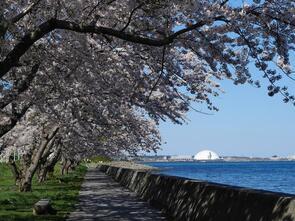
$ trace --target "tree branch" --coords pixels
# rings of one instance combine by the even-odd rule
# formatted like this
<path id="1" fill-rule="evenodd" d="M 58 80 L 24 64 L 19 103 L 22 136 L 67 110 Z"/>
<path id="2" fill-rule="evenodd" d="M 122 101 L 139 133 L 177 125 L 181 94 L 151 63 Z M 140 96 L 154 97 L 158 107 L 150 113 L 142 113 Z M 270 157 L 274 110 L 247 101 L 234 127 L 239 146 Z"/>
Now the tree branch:
<path id="1" fill-rule="evenodd" d="M 11 116 L 5 113 L 0 111 L 1 118 L 4 117 L 9 117 L 9 123 L 7 124 L 0 124 L 0 139 L 3 136 L 12 129 L 14 128 L 14 127 L 20 119 L 24 116 L 31 105 L 31 103 L 30 103 L 26 105 L 25 104 L 19 112 L 15 113 Z"/>
<path id="2" fill-rule="evenodd" d="M 287 25 L 291 25 L 291 26 L 295 27 L 295 22 L 294 18 L 293 20 L 286 20 L 282 18 L 275 16 L 275 14 L 265 13 L 259 12 L 252 9 L 247 10 L 247 13 L 250 14 L 251 14 L 257 17 L 258 18 L 260 18 L 262 15 L 268 17 L 272 19 L 283 23 Z"/>
<path id="3" fill-rule="evenodd" d="M 30 32 L 24 36 L 18 44 L 9 52 L 4 60 L 0 64 L 0 78 L 4 76 L 7 72 L 17 64 L 22 55 L 37 41 L 42 38 L 47 34 L 56 29 L 68 30 L 80 33 L 87 33 L 102 34 L 112 36 L 125 41 L 146 45 L 158 47 L 164 46 L 170 44 L 179 36 L 185 33 L 189 32 L 193 30 L 201 27 L 210 21 L 206 20 L 202 20 L 196 23 L 178 31 L 173 34 L 166 37 L 157 39 L 157 38 L 144 37 L 142 36 L 123 32 L 111 28 L 103 27 L 99 26 L 78 24 L 74 22 L 67 21 L 55 19 L 53 18 L 43 23 L 34 31 Z M 211 19 L 215 20 L 222 20 L 224 16 L 219 16 Z"/>
<path id="4" fill-rule="evenodd" d="M 125 26 L 121 29 L 121 32 L 125 31 L 125 30 L 129 25 L 131 22 L 133 16 L 136 11 L 141 8 L 144 4 L 145 3 L 143 3 L 139 5 L 132 10 L 129 17 L 128 21 Z"/>
<path id="5" fill-rule="evenodd" d="M 14 17 L 9 21 L 9 23 L 13 24 L 19 21 L 20 20 L 26 15 L 31 12 L 36 5 L 38 5 L 41 0 L 37 0 L 36 2 L 31 4 L 20 13 Z"/>
<path id="6" fill-rule="evenodd" d="M 18 95 L 22 93 L 28 89 L 31 83 L 35 77 L 37 72 L 40 65 L 41 64 L 37 64 L 33 66 L 29 74 L 28 74 L 26 78 L 16 85 L 15 86 L 12 90 L 7 93 L 9 94 L 5 94 L 3 98 L 0 99 L 0 109 L 2 109 L 14 100 L 15 100 Z"/>
<path id="7" fill-rule="evenodd" d="M 152 94 L 156 88 L 162 78 L 164 74 L 165 58 L 166 46 L 164 46 L 162 52 L 161 68 L 160 74 L 156 81 L 152 87 L 148 96 L 145 103 L 148 103 Z"/>

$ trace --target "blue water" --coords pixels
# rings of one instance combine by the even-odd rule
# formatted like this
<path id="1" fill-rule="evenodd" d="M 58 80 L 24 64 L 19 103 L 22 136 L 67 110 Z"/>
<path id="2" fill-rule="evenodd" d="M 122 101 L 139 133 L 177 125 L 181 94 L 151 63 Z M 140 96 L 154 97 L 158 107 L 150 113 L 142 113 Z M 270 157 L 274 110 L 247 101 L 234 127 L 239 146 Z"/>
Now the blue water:
<path id="1" fill-rule="evenodd" d="M 289 162 L 163 162 L 145 163 L 157 167 L 161 169 L 160 173 L 163 174 L 203 180 L 220 183 L 237 186 L 254 188 L 255 189 L 262 189 L 270 191 L 281 192 L 295 194 L 295 164 L 294 160 Z"/>

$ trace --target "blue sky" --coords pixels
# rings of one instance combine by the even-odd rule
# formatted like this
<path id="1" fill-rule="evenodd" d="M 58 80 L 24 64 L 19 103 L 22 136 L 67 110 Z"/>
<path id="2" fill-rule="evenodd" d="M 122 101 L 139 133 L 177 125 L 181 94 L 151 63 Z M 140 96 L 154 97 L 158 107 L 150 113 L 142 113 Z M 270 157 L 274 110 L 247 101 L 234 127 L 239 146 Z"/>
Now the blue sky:
<path id="1" fill-rule="evenodd" d="M 188 116 L 190 120 L 187 124 L 181 125 L 175 125 L 170 122 L 161 123 L 160 128 L 163 140 L 167 144 L 163 144 L 162 149 L 158 154 L 194 154 L 203 149 L 208 149 L 216 151 L 219 155 L 258 156 L 270 156 L 275 155 L 286 156 L 295 154 L 295 107 L 290 104 L 284 104 L 281 96 L 269 97 L 267 91 L 264 87 L 258 89 L 248 85 L 243 85 L 235 86 L 229 80 L 221 82 L 223 88 L 226 92 L 214 100 L 220 109 L 220 111 L 211 116 L 205 115 L 191 111 L 189 112 Z"/>
<path id="2" fill-rule="evenodd" d="M 266 82 L 259 77 L 255 79 L 261 80 L 262 87 L 258 89 L 248 85 L 242 85 L 236 86 L 230 81 L 222 81 L 221 86 L 226 92 L 212 101 L 219 107 L 220 111 L 211 116 L 205 115 L 191 111 L 188 113 L 189 123 L 182 125 L 175 125 L 170 122 L 161 122 L 160 129 L 163 141 L 162 150 L 157 154 L 167 154 L 171 155 L 178 154 L 194 154 L 201 150 L 206 149 L 215 150 L 220 156 L 256 156 L 265 157 L 275 155 L 284 156 L 295 155 L 295 107 L 291 104 L 285 104 L 282 100 L 283 98 L 279 95 L 272 97 L 267 96 Z M 291 92 L 295 93 L 295 82 L 286 82 Z M 252 65 L 250 68 L 251 73 L 257 76 L 262 76 Z M 243 1 L 230 1 L 231 5 L 240 6 Z M 293 64 L 295 57 L 292 53 L 291 58 Z M 197 109 L 199 105 L 194 105 Z M 250 3 L 253 1 L 244 1 Z"/>

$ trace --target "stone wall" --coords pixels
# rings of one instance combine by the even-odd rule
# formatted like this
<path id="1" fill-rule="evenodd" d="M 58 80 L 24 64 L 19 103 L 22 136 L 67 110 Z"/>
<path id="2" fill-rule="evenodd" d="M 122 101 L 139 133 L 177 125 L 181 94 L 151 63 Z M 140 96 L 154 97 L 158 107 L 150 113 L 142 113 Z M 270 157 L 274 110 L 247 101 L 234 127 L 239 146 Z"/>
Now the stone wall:
<path id="1" fill-rule="evenodd" d="M 135 192 L 142 198 L 147 201 L 153 206 L 162 210 L 169 216 L 174 220 L 187 221 L 197 220 L 195 221 L 295 221 L 295 196 L 291 195 L 243 188 L 226 185 L 177 177 L 163 175 L 151 174 L 147 172 L 142 172 L 130 169 L 126 169 L 108 166 L 101 166 L 99 169 L 112 177 L 123 186 Z"/>

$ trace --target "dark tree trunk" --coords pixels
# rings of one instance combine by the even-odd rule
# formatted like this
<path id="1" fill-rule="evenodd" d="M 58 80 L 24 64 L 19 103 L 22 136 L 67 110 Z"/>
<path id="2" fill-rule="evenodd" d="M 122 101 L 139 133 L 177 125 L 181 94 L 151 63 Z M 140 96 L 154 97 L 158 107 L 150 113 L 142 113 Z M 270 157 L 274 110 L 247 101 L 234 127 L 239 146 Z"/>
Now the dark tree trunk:
<path id="1" fill-rule="evenodd" d="M 46 167 L 42 167 L 42 169 L 40 169 L 38 176 L 38 182 L 41 183 L 45 181 L 46 179 L 47 172 L 47 168 Z"/>
<path id="2" fill-rule="evenodd" d="M 51 160 L 49 161 L 51 162 L 46 163 L 40 170 L 38 177 L 38 182 L 43 182 L 47 179 L 49 174 L 51 174 L 51 176 L 53 176 L 54 168 L 59 159 L 59 154 L 57 157 Z"/>
<path id="3" fill-rule="evenodd" d="M 62 167 L 61 174 L 64 175 L 66 170 L 67 164 L 67 160 L 64 159 L 62 163 Z"/>
<path id="4" fill-rule="evenodd" d="M 49 151 L 54 144 L 54 139 L 52 139 L 50 143 L 46 149 L 48 150 L 44 151 L 44 156 L 42 156 L 42 157 L 38 172 L 38 182 L 43 182 L 45 181 L 47 177 L 47 174 L 52 167 L 52 171 L 53 170 L 55 165 L 58 161 L 60 157 L 61 149 L 60 143 L 60 139 L 57 140 L 57 146 L 53 153 Z M 49 157 L 52 153 L 53 155 L 50 159 Z"/>
<path id="5" fill-rule="evenodd" d="M 32 177 L 29 177 L 23 180 L 21 180 L 19 187 L 19 191 L 22 192 L 31 192 L 32 190 Z"/>
<path id="6" fill-rule="evenodd" d="M 30 165 L 25 171 L 22 177 L 19 190 L 22 192 L 28 192 L 32 190 L 32 180 L 35 173 L 37 169 L 40 164 L 40 160 L 47 146 L 57 133 L 59 129 L 56 125 L 47 137 L 42 141 L 40 146 L 35 154 L 33 156 Z"/>
<path id="7" fill-rule="evenodd" d="M 16 185 L 19 184 L 20 178 L 20 173 L 16 164 L 15 161 L 9 161 L 9 165 L 15 180 L 15 183 Z"/>

